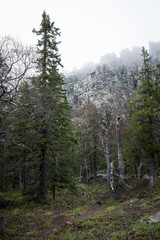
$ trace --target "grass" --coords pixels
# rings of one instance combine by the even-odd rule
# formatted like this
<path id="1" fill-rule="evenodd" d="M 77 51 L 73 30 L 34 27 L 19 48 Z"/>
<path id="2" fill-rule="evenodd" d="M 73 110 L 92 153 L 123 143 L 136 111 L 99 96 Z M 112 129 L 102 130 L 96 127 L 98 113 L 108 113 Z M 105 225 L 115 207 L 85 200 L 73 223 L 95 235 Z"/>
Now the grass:
<path id="1" fill-rule="evenodd" d="M 107 207 L 106 210 L 111 211 L 115 209 L 117 207 L 113 206 L 109 206 L 111 207 Z"/>
<path id="2" fill-rule="evenodd" d="M 79 208 L 75 208 L 73 211 L 74 214 L 78 214 L 82 212 L 84 208 L 82 207 L 77 207 Z"/>
<path id="3" fill-rule="evenodd" d="M 0 236 L 0 239 L 5 240 L 14 240 L 18 239 L 23 240 L 39 240 L 43 239 L 50 240 L 77 240 L 85 239 L 100 240 L 105 239 L 116 240 L 141 240 L 160 239 L 160 223 L 153 224 L 149 223 L 145 224 L 140 222 L 141 218 L 146 219 L 160 210 L 160 201 L 154 201 L 159 195 L 160 184 L 156 184 L 158 185 L 152 190 L 148 188 L 142 189 L 134 189 L 124 192 L 118 200 L 107 194 L 107 185 L 86 186 L 85 194 L 82 190 L 72 191 L 65 189 L 56 192 L 56 199 L 53 201 L 49 192 L 46 204 L 39 204 L 33 201 L 27 202 L 20 192 L 16 191 L 11 191 L 7 193 L 0 193 L 0 196 L 10 203 L 6 209 L 0 209 L 0 216 L 3 216 L 5 220 L 5 232 L 4 236 Z"/>

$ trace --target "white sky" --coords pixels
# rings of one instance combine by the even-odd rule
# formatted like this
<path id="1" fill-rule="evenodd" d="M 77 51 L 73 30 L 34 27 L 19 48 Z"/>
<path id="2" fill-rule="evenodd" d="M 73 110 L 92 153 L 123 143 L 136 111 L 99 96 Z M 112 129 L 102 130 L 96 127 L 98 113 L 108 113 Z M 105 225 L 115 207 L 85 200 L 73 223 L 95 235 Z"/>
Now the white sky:
<path id="1" fill-rule="evenodd" d="M 67 70 L 71 70 L 75 67 L 78 68 L 87 62 L 91 61 L 95 62 L 99 62 L 100 56 L 112 52 L 119 53 L 121 49 L 126 48 L 132 49 L 133 46 L 143 46 L 148 47 L 148 42 L 151 41 L 160 42 L 160 0 L 0 0 L 0 36 L 10 35 L 16 38 L 18 37 L 24 44 L 37 44 L 36 36 L 32 32 L 33 28 L 39 29 L 42 14 L 44 10 L 50 15 L 50 19 L 55 22 L 55 26 L 60 28 L 61 34 L 61 43 L 59 47 L 59 51 L 62 59 L 62 63 Z"/>

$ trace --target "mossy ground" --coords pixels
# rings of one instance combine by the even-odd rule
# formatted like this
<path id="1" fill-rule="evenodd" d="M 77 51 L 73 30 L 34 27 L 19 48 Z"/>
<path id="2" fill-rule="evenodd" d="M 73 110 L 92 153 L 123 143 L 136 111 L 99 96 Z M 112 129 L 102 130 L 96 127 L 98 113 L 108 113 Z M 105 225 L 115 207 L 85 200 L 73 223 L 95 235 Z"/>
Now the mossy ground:
<path id="1" fill-rule="evenodd" d="M 72 191 L 65 189 L 56 192 L 56 196 L 55 200 L 52 200 L 51 194 L 48 194 L 48 199 L 43 204 L 39 204 L 33 201 L 28 201 L 17 191 L 11 191 L 7 193 L 1 193 L 0 195 L 8 202 L 8 206 L 4 209 L 0 209 L 0 217 L 4 217 L 5 221 L 5 232 L 3 236 L 1 234 L 0 239 L 5 240 L 59 240 L 79 240 L 83 239 L 100 240 L 104 240 L 108 239 L 115 240 L 117 239 L 140 240 L 160 239 L 160 223 L 153 224 L 149 223 L 144 224 L 140 223 L 140 219 L 146 219 L 160 210 L 160 201 L 154 201 L 154 199 L 160 196 L 160 185 L 158 182 L 152 191 L 149 187 L 136 189 L 132 188 L 126 190 L 120 195 L 118 199 L 113 198 L 109 193 L 105 184 L 99 184 L 96 186 L 86 186 L 86 190 L 79 188 L 76 190 Z"/>

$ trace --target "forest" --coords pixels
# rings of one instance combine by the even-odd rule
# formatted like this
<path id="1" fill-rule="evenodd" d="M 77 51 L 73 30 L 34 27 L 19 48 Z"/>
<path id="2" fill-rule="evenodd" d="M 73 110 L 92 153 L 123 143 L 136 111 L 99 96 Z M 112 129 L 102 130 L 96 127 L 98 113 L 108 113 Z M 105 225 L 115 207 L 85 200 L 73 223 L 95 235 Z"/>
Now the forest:
<path id="1" fill-rule="evenodd" d="M 59 70 L 62 66 L 61 59 L 58 48 L 60 35 L 60 31 L 50 19 L 49 15 L 44 10 L 39 29 L 33 29 L 33 33 L 37 36 L 37 46 L 25 46 L 10 36 L 2 37 L 0 41 L 0 170 L 0 199 L 1 239 L 27 239 L 44 239 L 48 240 L 61 239 L 144 239 L 160 239 L 160 215 L 157 223 L 152 223 L 151 216 L 156 214 L 160 206 L 159 184 L 160 166 L 160 61 L 154 61 L 146 49 L 142 46 L 141 63 L 136 74 L 136 86 L 126 97 L 120 88 L 111 95 L 107 101 L 98 106 L 90 99 L 83 103 L 74 106 L 69 103 L 65 86 L 65 79 Z"/>

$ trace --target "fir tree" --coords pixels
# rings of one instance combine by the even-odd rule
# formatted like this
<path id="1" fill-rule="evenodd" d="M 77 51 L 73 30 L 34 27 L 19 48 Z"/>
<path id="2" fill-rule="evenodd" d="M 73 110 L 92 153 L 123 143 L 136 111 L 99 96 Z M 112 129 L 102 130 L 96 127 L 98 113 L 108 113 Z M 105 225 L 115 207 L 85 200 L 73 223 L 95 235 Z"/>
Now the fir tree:
<path id="1" fill-rule="evenodd" d="M 157 111 L 159 108 L 158 103 L 156 99 L 155 90 L 156 86 L 155 71 L 151 63 L 151 59 L 147 51 L 142 47 L 142 61 L 143 59 L 142 69 L 138 73 L 137 78 L 138 76 L 139 86 L 136 97 L 130 101 L 130 110 L 131 130 L 132 136 L 130 141 L 136 140 L 135 144 L 132 144 L 132 148 L 134 145 L 136 150 L 141 154 L 141 158 L 139 161 L 139 163 L 144 160 L 149 164 L 150 174 L 150 185 L 152 186 L 154 185 L 155 165 L 155 154 L 157 149 L 157 145 L 155 136 L 154 131 L 156 121 Z M 135 153 L 134 154 L 136 157 Z"/>
<path id="2" fill-rule="evenodd" d="M 58 46 L 57 37 L 60 36 L 59 29 L 54 26 L 54 22 L 50 22 L 49 14 L 48 16 L 44 10 L 42 17 L 42 21 L 40 27 L 38 31 L 34 29 L 33 32 L 37 34 L 40 38 L 37 45 L 38 49 L 37 50 L 38 54 L 37 65 L 37 77 L 33 78 L 33 83 L 36 88 L 38 93 L 37 100 L 37 109 L 36 109 L 39 125 L 38 129 L 40 137 L 38 144 L 39 154 L 38 158 L 39 164 L 39 186 L 38 190 L 37 195 L 39 199 L 43 199 L 46 194 L 48 179 L 48 167 L 52 162 L 52 176 L 56 175 L 56 166 L 59 153 L 61 150 L 59 147 L 61 140 L 66 134 L 61 134 L 63 128 L 64 132 L 64 125 L 69 125 L 70 120 L 65 113 L 71 111 L 64 93 L 63 86 L 64 82 L 62 77 L 58 71 L 58 67 L 62 66 L 60 56 L 58 53 Z M 55 177 L 53 177 L 53 183 L 52 181 L 53 191 L 53 195 L 54 197 L 55 185 Z"/>
<path id="3" fill-rule="evenodd" d="M 26 194 L 35 197 L 39 200 L 43 200 L 46 196 L 47 190 L 52 188 L 53 192 L 53 197 L 55 197 L 55 189 L 56 185 L 70 184 L 72 180 L 71 172 L 72 160 L 71 154 L 74 152 L 74 141 L 72 133 L 71 114 L 71 107 L 69 106 L 63 86 L 64 82 L 62 77 L 58 71 L 58 67 L 61 66 L 61 62 L 57 47 L 59 43 L 56 39 L 60 34 L 59 29 L 54 27 L 54 23 L 51 23 L 48 15 L 44 12 L 42 16 L 42 20 L 39 31 L 34 30 L 33 31 L 39 38 L 37 46 L 37 51 L 38 57 L 36 62 L 37 68 L 37 72 L 35 77 L 31 78 L 28 85 L 25 81 L 20 88 L 20 93 L 17 99 L 18 104 L 12 115 L 12 121 L 11 128 L 6 145 L 6 157 L 8 160 L 8 164 L 15 171 L 10 171 L 14 174 L 14 179 L 9 178 L 11 183 L 19 184 L 20 189 Z"/>

